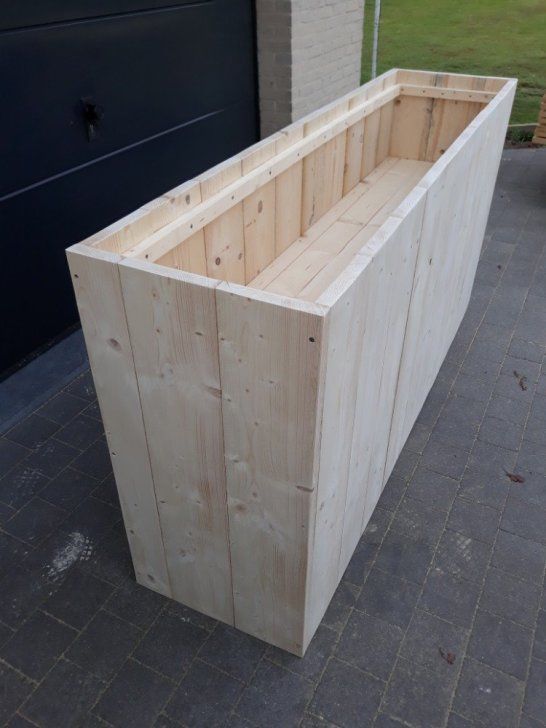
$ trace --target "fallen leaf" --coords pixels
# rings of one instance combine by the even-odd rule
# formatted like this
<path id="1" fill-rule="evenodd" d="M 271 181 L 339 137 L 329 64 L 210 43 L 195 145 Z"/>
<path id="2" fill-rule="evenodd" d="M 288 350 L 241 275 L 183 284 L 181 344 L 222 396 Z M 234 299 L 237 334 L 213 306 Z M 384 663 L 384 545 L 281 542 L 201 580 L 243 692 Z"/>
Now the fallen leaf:
<path id="1" fill-rule="evenodd" d="M 528 390 L 527 389 L 527 378 L 525 375 L 521 375 L 515 370 L 514 369 L 513 373 L 515 377 L 518 381 L 520 388 L 524 391 Z"/>
<path id="2" fill-rule="evenodd" d="M 457 656 L 454 653 L 450 652 L 446 652 L 440 647 L 438 647 L 440 656 L 448 663 L 448 664 L 453 665 Z"/>
<path id="3" fill-rule="evenodd" d="M 514 473 L 512 473 L 504 469 L 504 471 L 508 478 L 514 483 L 524 483 L 526 479 L 522 476 Z"/>

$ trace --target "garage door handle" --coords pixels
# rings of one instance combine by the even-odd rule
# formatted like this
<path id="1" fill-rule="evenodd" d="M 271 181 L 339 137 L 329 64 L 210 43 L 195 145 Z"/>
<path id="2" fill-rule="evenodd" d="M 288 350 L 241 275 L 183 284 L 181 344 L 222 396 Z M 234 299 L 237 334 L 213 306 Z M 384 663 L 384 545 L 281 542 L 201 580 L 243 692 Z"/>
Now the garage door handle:
<path id="1" fill-rule="evenodd" d="M 104 111 L 102 107 L 90 99 L 82 99 L 83 109 L 83 116 L 86 127 L 88 141 L 94 141 L 97 137 L 97 135 L 99 124 L 104 115 Z"/>

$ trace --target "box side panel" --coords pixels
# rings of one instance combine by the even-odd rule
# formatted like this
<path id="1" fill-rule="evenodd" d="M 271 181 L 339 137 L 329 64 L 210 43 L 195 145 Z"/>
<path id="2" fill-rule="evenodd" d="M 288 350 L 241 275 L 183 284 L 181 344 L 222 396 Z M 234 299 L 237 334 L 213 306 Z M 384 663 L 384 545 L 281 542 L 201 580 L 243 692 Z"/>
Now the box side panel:
<path id="1" fill-rule="evenodd" d="M 413 201 L 401 219 L 391 221 L 372 242 L 373 264 L 363 272 L 369 272 L 365 283 L 368 300 L 365 317 L 365 332 L 359 357 L 358 388 L 356 398 L 356 413 L 352 435 L 348 488 L 344 514 L 342 545 L 338 577 L 341 578 L 382 491 L 384 483 L 384 471 L 402 351 L 405 334 L 425 205 L 425 194 L 416 190 L 412 195 Z M 358 296 L 358 288 L 353 292 Z"/>
<path id="2" fill-rule="evenodd" d="M 216 288 L 217 303 L 230 538 L 234 593 L 235 626 L 268 642 L 301 656 L 304 650 L 305 594 L 308 575 L 308 551 L 315 503 L 314 468 L 320 376 L 320 357 L 324 318 L 320 315 L 248 297 L 225 283 Z"/>
<path id="3" fill-rule="evenodd" d="M 431 387 L 460 324 L 468 303 L 478 261 L 500 159 L 514 92 L 513 87 L 477 118 L 450 149 L 445 163 L 429 172 L 423 182 L 428 191 L 414 285 L 403 352 L 385 475 L 388 477 Z"/>
<path id="4" fill-rule="evenodd" d="M 171 592 L 157 507 L 147 441 L 143 421 L 139 394 L 121 289 L 117 256 L 77 245 L 66 251 L 96 390 L 107 438 L 137 581 L 170 597 Z"/>
<path id="5" fill-rule="evenodd" d="M 202 284 L 182 273 L 146 269 L 146 264 L 125 262 L 120 265 L 121 280 L 143 411 L 173 597 L 191 607 L 228 623 L 233 623 L 233 605 L 227 527 L 227 518 L 216 316 L 213 282 Z"/>

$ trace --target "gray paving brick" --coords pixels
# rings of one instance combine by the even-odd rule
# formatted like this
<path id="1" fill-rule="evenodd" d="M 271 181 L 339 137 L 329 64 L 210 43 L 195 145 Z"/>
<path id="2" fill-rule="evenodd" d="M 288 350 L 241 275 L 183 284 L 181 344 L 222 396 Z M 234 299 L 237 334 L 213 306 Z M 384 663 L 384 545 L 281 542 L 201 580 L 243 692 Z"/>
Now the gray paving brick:
<path id="1" fill-rule="evenodd" d="M 468 655 L 496 669 L 521 680 L 525 679 L 532 641 L 532 631 L 510 621 L 481 610 L 477 612 L 467 650 Z"/>
<path id="2" fill-rule="evenodd" d="M 511 342 L 509 351 L 510 355 L 522 359 L 532 362 L 541 362 L 543 357 L 546 353 L 546 347 L 539 344 L 515 337 L 514 337 Z"/>
<path id="3" fill-rule="evenodd" d="M 510 494 L 507 500 L 501 523 L 502 529 L 516 535 L 546 544 L 546 511 L 522 500 Z"/>
<path id="4" fill-rule="evenodd" d="M 517 725 L 519 713 L 523 698 L 523 684 L 514 678 L 468 657 L 465 661 L 453 703 L 453 709 L 458 713 L 479 725 L 483 725 L 489 728 L 510 728 Z"/>
<path id="5" fill-rule="evenodd" d="M 383 680 L 387 680 L 394 664 L 403 635 L 402 629 L 385 621 L 358 611 L 354 611 L 345 628 L 336 649 L 336 656 L 341 659 Z"/>
<path id="6" fill-rule="evenodd" d="M 492 558 L 493 565 L 519 578 L 541 584 L 546 563 L 546 545 L 501 530 L 498 534 Z"/>
<path id="7" fill-rule="evenodd" d="M 527 419 L 529 412 L 529 402 L 524 399 L 510 398 L 499 395 L 494 395 L 490 401 L 486 411 L 488 416 L 495 417 L 508 422 L 523 426 Z"/>
<path id="8" fill-rule="evenodd" d="M 433 471 L 452 478 L 460 478 L 464 471 L 469 455 L 468 451 L 459 447 L 439 441 L 433 433 L 425 448 L 422 457 L 422 462 L 424 466 Z"/>
<path id="9" fill-rule="evenodd" d="M 272 646 L 267 649 L 266 656 L 267 659 L 313 682 L 317 681 L 322 673 L 327 661 L 332 654 L 338 636 L 335 631 L 324 626 L 320 625 L 309 645 L 304 658 L 297 657 L 285 651 Z"/>
<path id="10" fill-rule="evenodd" d="M 419 595 L 419 590 L 418 586 L 406 580 L 400 579 L 373 568 L 363 588 L 357 603 L 357 608 L 371 615 L 376 616 L 394 625 L 404 628 L 408 625 Z"/>
<path id="11" fill-rule="evenodd" d="M 506 500 L 510 489 L 509 480 L 503 472 L 503 475 L 489 473 L 474 466 L 466 470 L 461 482 L 459 493 L 460 497 L 464 499 L 497 509 L 502 509 Z"/>
<path id="12" fill-rule="evenodd" d="M 484 418 L 479 431 L 478 439 L 485 442 L 510 450 L 518 451 L 522 440 L 523 428 L 518 424 L 490 416 Z"/>
<path id="13" fill-rule="evenodd" d="M 457 481 L 427 469 L 419 465 L 409 484 L 407 493 L 413 499 L 429 505 L 438 511 L 447 512 L 450 508 L 456 495 L 458 487 Z M 440 520 L 439 515 L 436 520 Z"/>
<path id="14" fill-rule="evenodd" d="M 433 566 L 438 569 L 453 576 L 480 583 L 484 576 L 491 553 L 491 547 L 487 544 L 446 528 L 437 547 Z"/>
<path id="15" fill-rule="evenodd" d="M 511 620 L 529 628 L 533 628 L 536 620 L 540 597 L 540 588 L 531 582 L 522 580 L 499 569 L 492 567 L 488 572 L 480 602 L 480 606 L 492 613 Z"/>
<path id="16" fill-rule="evenodd" d="M 529 678 L 526 690 L 524 708 L 526 713 L 540 721 L 544 721 L 546 714 L 546 662 L 533 659 L 531 663 Z"/>
<path id="17" fill-rule="evenodd" d="M 453 506 L 448 519 L 448 527 L 453 530 L 466 536 L 487 543 L 493 543 L 499 523 L 500 513 L 495 509 L 488 506 L 475 502 L 469 501 L 461 497 L 457 497 L 454 502 Z"/>
<path id="18" fill-rule="evenodd" d="M 429 573 L 419 603 L 420 608 L 460 627 L 468 628 L 471 624 L 479 596 L 480 586 L 447 573 L 438 567 L 434 567 Z"/>

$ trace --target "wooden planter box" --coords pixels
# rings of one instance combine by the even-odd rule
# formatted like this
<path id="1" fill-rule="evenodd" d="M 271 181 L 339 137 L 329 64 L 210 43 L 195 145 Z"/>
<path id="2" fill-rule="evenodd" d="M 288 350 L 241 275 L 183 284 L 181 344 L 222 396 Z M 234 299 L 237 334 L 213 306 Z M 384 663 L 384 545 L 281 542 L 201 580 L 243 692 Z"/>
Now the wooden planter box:
<path id="1" fill-rule="evenodd" d="M 142 208 L 67 252 L 138 582 L 297 655 L 303 655 L 342 576 L 450 346 L 469 301 L 516 84 L 516 80 L 395 69 Z"/>

